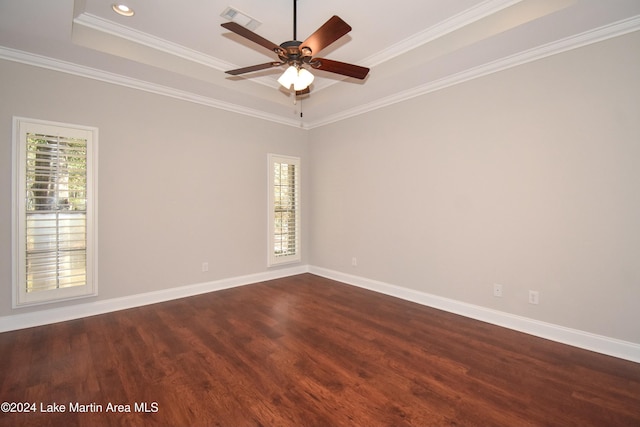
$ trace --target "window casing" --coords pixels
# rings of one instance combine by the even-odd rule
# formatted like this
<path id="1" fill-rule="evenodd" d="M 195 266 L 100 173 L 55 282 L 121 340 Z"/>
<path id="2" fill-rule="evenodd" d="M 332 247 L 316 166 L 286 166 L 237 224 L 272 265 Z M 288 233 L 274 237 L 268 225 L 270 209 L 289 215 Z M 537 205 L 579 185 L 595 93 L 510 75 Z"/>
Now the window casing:
<path id="1" fill-rule="evenodd" d="M 93 128 L 22 118 L 14 118 L 13 151 L 14 155 L 13 236 L 13 306 L 17 307 L 97 295 L 97 222 L 97 129 Z"/>
<path id="2" fill-rule="evenodd" d="M 301 261 L 301 255 L 300 174 L 300 159 L 296 157 L 282 156 L 269 153 L 268 159 L 269 167 L 269 216 L 268 265 L 272 266 L 287 263 Z"/>

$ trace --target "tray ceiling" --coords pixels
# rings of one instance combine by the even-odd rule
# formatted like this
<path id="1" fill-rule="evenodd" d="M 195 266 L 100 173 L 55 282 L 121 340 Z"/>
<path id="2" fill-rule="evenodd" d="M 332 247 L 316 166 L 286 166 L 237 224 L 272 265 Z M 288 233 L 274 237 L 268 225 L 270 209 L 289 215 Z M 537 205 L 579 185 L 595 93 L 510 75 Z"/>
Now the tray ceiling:
<path id="1" fill-rule="evenodd" d="M 188 2 L 173 0 L 125 0 L 126 4 L 135 10 L 135 16 L 125 17 L 113 13 L 111 0 L 0 0 L 0 57 L 138 88 L 303 128 L 313 128 L 496 71 L 640 29 L 640 2 L 636 0 L 410 0 L 394 3 L 364 1 L 298 0 L 297 36 L 303 40 L 333 15 L 338 15 L 353 27 L 351 32 L 321 52 L 320 56 L 372 68 L 370 74 L 364 82 L 316 70 L 311 94 L 294 103 L 292 95 L 280 87 L 276 80 L 284 70 L 276 68 L 236 77 L 225 74 L 226 70 L 277 60 L 268 51 L 220 27 L 227 19 L 220 15 L 230 7 L 254 19 L 254 32 L 277 44 L 293 39 L 292 0 L 192 0 Z"/>

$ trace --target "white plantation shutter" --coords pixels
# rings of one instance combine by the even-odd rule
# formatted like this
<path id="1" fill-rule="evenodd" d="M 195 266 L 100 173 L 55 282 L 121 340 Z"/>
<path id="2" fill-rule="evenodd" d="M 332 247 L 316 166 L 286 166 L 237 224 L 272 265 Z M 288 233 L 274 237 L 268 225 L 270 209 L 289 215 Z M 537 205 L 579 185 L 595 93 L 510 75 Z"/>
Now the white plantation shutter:
<path id="1" fill-rule="evenodd" d="M 95 230 L 95 200 L 94 157 L 97 141 L 95 129 L 15 118 L 14 125 L 16 132 L 14 141 L 16 154 L 15 175 L 16 187 L 14 205 L 16 228 L 14 246 L 16 259 L 14 263 L 15 296 L 14 301 L 16 306 L 94 295 L 96 291 L 94 260 Z"/>
<path id="2" fill-rule="evenodd" d="M 281 156 L 270 154 L 269 159 L 269 249 L 268 266 L 291 262 L 295 262 L 301 260 L 301 253 L 300 228 L 301 224 L 300 211 L 300 159 L 295 157 Z"/>

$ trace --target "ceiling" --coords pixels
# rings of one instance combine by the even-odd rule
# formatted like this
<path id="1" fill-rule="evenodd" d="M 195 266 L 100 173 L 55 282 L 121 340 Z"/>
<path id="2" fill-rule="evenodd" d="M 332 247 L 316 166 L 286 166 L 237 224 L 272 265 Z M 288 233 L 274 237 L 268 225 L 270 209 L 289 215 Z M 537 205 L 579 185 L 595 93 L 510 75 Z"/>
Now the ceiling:
<path id="1" fill-rule="evenodd" d="M 396 3 L 366 0 L 297 0 L 297 36 L 302 41 L 335 14 L 353 27 L 351 32 L 323 50 L 319 56 L 372 68 L 369 76 L 362 81 L 312 69 L 316 77 L 310 94 L 298 100 L 278 85 L 277 80 L 285 68 L 276 68 L 233 77 L 223 71 L 278 60 L 275 54 L 224 29 L 219 25 L 229 20 L 220 16 L 228 6 L 260 22 L 254 32 L 277 44 L 293 39 L 293 0 L 122 0 L 136 12 L 132 18 L 113 13 L 111 0 L 0 0 L 0 57 L 137 88 L 290 125 L 310 129 L 493 72 L 640 29 L 640 0 L 402 0 Z"/>

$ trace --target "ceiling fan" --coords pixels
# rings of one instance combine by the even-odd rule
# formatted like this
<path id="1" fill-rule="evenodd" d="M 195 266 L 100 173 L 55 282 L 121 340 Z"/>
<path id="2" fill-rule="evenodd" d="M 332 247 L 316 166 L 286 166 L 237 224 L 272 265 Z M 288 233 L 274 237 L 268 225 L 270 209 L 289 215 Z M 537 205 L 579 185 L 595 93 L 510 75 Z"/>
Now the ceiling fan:
<path id="1" fill-rule="evenodd" d="M 227 71 L 226 74 L 238 75 L 285 65 L 289 66 L 285 72 L 277 81 L 288 90 L 292 85 L 297 95 L 309 94 L 309 85 L 312 83 L 314 76 L 302 66 L 306 64 L 312 68 L 364 80 L 370 69 L 356 65 L 313 56 L 352 30 L 351 26 L 335 15 L 331 18 L 303 42 L 296 40 L 297 24 L 296 0 L 293 0 L 293 40 L 284 42 L 278 45 L 266 39 L 235 22 L 221 23 L 222 27 L 266 48 L 275 53 L 279 58 L 280 62 L 269 62 Z"/>

